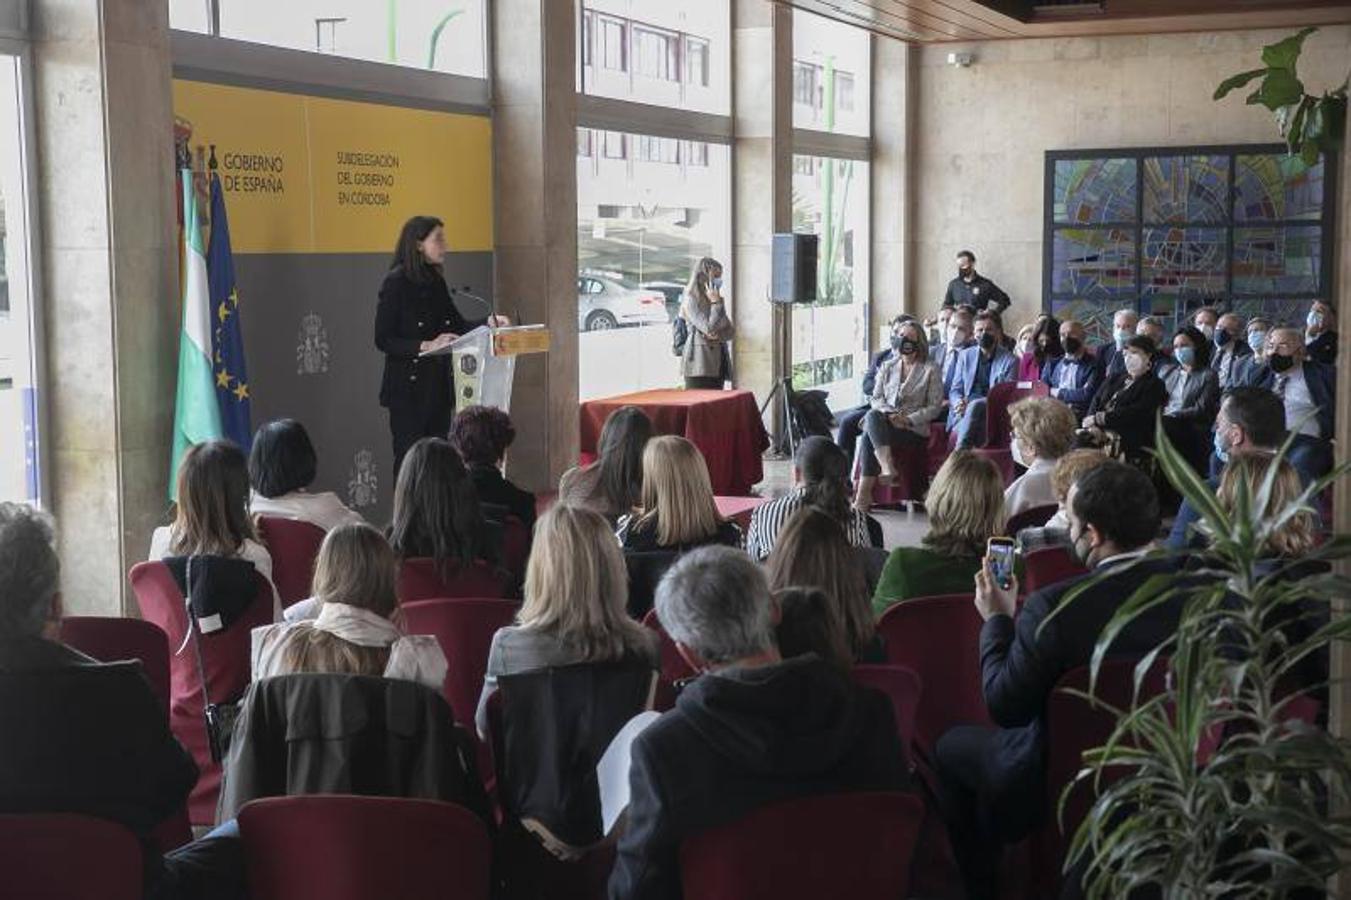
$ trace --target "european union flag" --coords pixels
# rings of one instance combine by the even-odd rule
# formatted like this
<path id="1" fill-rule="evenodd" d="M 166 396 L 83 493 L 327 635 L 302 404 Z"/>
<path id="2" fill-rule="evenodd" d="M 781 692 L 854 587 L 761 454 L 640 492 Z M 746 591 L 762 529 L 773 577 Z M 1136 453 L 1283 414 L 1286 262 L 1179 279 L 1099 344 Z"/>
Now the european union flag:
<path id="1" fill-rule="evenodd" d="M 223 193 L 219 177 L 213 171 L 210 186 L 210 235 L 207 256 L 208 283 L 213 325 L 212 344 L 212 359 L 216 390 L 224 436 L 238 444 L 248 453 L 252 436 L 249 389 L 232 252 Z"/>

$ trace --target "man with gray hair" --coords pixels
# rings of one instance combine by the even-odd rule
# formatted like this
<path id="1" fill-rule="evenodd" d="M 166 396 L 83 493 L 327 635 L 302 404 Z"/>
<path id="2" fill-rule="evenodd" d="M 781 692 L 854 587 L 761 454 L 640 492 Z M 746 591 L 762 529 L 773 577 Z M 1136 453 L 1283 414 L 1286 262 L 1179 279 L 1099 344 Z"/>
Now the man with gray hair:
<path id="1" fill-rule="evenodd" d="M 743 551 L 712 545 L 684 555 L 670 569 L 656 590 L 656 613 L 681 654 L 701 675 L 679 695 L 676 705 L 633 741 L 628 818 L 609 885 L 610 900 L 681 897 L 679 850 L 684 839 L 774 802 L 816 794 L 903 789 L 908 781 L 890 702 L 884 695 L 855 685 L 849 677 L 813 654 L 781 660 L 774 635 L 777 613 L 763 572 Z"/>

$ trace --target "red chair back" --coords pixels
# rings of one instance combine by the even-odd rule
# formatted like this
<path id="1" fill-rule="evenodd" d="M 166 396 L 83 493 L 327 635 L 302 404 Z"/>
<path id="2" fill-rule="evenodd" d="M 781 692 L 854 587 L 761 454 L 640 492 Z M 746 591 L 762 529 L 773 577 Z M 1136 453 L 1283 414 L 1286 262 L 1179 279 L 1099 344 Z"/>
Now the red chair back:
<path id="1" fill-rule="evenodd" d="M 763 807 L 731 823 L 709 829 L 685 841 L 681 849 L 681 877 L 684 896 L 710 900 L 803 900 L 835 897 L 853 900 L 894 900 L 908 895 L 910 865 L 923 817 L 923 804 L 917 796 L 897 793 L 853 793 L 807 797 Z"/>
<path id="2" fill-rule="evenodd" d="M 658 633 L 660 644 L 660 659 L 661 673 L 654 708 L 660 710 L 670 709 L 674 703 L 674 684 L 678 681 L 693 677 L 698 674 L 680 654 L 674 641 L 661 625 L 655 609 L 651 609 L 642 619 L 642 624 Z"/>
<path id="3" fill-rule="evenodd" d="M 852 674 L 857 683 L 886 693 L 891 702 L 899 736 L 909 762 L 912 756 L 912 743 L 914 739 L 916 718 L 922 693 L 922 681 L 914 671 L 903 666 L 886 664 L 862 664 L 853 667 Z"/>
<path id="4" fill-rule="evenodd" d="M 454 897 L 458 900 L 488 900 L 490 884 L 491 843 L 484 823 L 462 807 L 432 800 L 334 795 L 263 798 L 246 804 L 237 816 L 245 855 L 250 900 L 421 900 L 434 897 Z"/>
<path id="5" fill-rule="evenodd" d="M 895 604 L 884 613 L 877 626 L 884 639 L 889 663 L 909 668 L 919 677 L 924 688 L 917 707 L 913 739 L 925 753 L 930 753 L 937 739 L 949 728 L 961 724 L 992 724 L 985 705 L 981 683 L 979 643 L 982 621 L 974 607 L 972 595 L 942 595 L 908 600 Z"/>
<path id="6" fill-rule="evenodd" d="M 0 815 L 0 869 L 3 873 L 3 896 L 28 900 L 142 900 L 142 849 L 135 835 L 128 829 L 116 823 L 87 816 L 67 814 L 29 814 L 25 815 Z"/>
<path id="7" fill-rule="evenodd" d="M 449 665 L 443 689 L 443 693 L 458 723 L 474 734 L 475 713 L 483 685 L 492 638 L 498 629 L 512 624 L 519 609 L 517 604 L 509 600 L 484 598 L 439 598 L 401 604 L 406 631 L 411 634 L 429 634 L 437 637 Z"/>
<path id="8" fill-rule="evenodd" d="M 1086 574 L 1088 570 L 1084 568 L 1075 561 L 1066 547 L 1051 547 L 1033 551 L 1024 558 L 1024 571 L 1021 588 L 1023 595 L 1029 595 L 1039 589 L 1066 579 Z"/>
<path id="9" fill-rule="evenodd" d="M 1025 528 L 1045 526 L 1056 513 L 1059 508 L 1057 504 L 1049 504 L 1026 509 L 1008 518 L 1004 534 L 1011 536 L 1016 536 L 1017 532 Z"/>
<path id="10" fill-rule="evenodd" d="M 310 596 L 315 561 L 326 533 L 323 529 L 309 522 L 270 516 L 260 516 L 258 520 L 259 536 L 267 547 L 272 560 L 272 578 L 281 603 L 284 608 Z"/>
<path id="11" fill-rule="evenodd" d="M 530 531 L 521 520 L 513 516 L 507 516 L 502 523 L 502 566 L 515 577 L 518 582 L 523 580 L 530 551 L 532 536 Z"/>
<path id="12" fill-rule="evenodd" d="M 1011 429 L 1011 421 L 1008 410 L 1012 404 L 1026 397 L 1049 397 L 1049 386 L 1040 381 L 1024 382 L 1000 382 L 991 387 L 987 396 L 986 411 L 986 428 L 984 448 L 993 449 L 1008 449 Z"/>
<path id="13" fill-rule="evenodd" d="M 189 799 L 189 815 L 193 824 L 214 824 L 217 798 L 221 779 L 221 766 L 211 761 L 204 720 L 203 691 L 195 651 L 187 637 L 188 621 L 184 597 L 166 564 L 157 561 L 137 564 L 130 572 L 130 581 L 143 617 L 158 626 L 168 638 L 170 681 L 170 725 L 174 734 L 193 756 L 201 773 Z M 251 680 L 251 629 L 273 622 L 273 595 L 268 580 L 257 574 L 255 599 L 229 628 L 199 637 L 211 702 L 231 702 L 241 696 Z"/>
<path id="14" fill-rule="evenodd" d="M 507 574 L 482 561 L 478 561 L 468 566 L 447 565 L 449 576 L 443 579 L 434 561 L 428 558 L 411 558 L 403 561 L 399 569 L 397 592 L 401 604 L 437 598 L 505 598 L 508 594 L 510 580 Z"/>

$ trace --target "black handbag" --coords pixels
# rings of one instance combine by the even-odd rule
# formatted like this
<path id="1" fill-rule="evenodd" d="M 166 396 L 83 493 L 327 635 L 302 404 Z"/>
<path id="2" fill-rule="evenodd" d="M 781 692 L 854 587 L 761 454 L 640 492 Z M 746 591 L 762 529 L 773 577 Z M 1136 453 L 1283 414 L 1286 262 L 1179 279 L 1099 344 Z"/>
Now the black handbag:
<path id="1" fill-rule="evenodd" d="M 202 689 L 205 727 L 212 761 L 218 764 L 222 763 L 227 755 L 231 738 L 240 709 L 240 702 L 212 703 L 201 646 L 202 630 L 197 610 L 192 598 L 192 567 L 194 556 L 186 560 L 185 581 L 187 588 L 186 606 L 195 657 Z M 242 610 L 233 610 L 233 615 L 227 616 L 217 613 L 214 618 L 212 631 L 227 627 Z"/>

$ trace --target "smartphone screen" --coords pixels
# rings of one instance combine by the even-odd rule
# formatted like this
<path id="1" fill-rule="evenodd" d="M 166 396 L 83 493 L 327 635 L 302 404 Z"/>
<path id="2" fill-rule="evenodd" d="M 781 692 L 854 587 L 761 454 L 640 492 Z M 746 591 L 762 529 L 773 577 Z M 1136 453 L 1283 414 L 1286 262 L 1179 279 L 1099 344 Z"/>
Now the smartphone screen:
<path id="1" fill-rule="evenodd" d="M 991 537 L 988 543 L 987 553 L 991 561 L 991 568 L 993 576 L 1001 588 L 1007 589 L 1012 586 L 1014 567 L 1015 541 L 1008 537 Z"/>

